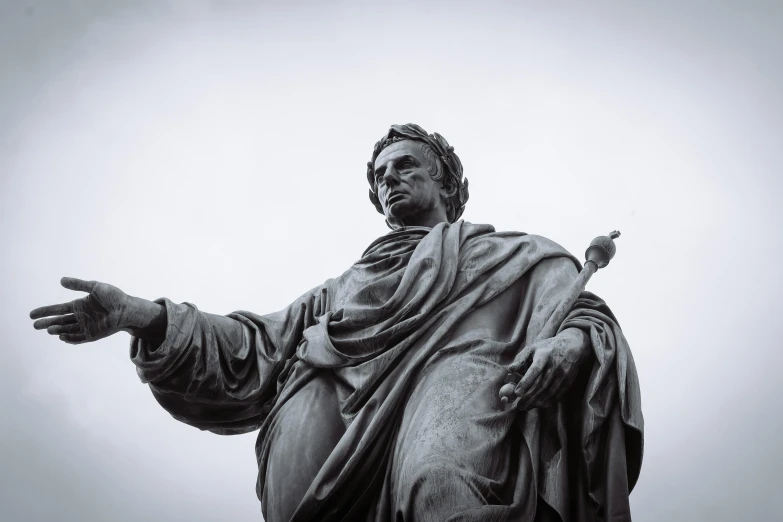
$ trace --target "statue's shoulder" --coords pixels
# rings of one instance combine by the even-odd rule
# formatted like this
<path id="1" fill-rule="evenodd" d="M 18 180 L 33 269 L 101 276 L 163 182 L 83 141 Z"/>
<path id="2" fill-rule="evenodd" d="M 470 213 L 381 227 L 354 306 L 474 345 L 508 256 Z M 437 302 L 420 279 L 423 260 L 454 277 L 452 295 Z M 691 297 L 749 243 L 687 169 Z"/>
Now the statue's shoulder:
<path id="1" fill-rule="evenodd" d="M 464 226 L 471 231 L 467 234 L 475 238 L 483 238 L 496 240 L 502 242 L 525 244 L 534 250 L 548 252 L 554 255 L 561 255 L 569 257 L 574 257 L 568 250 L 558 243 L 544 236 L 520 231 L 506 230 L 496 230 L 494 226 L 487 224 L 475 224 L 468 222 L 464 222 Z"/>
<path id="2" fill-rule="evenodd" d="M 581 264 L 578 258 L 557 242 L 542 235 L 510 230 L 496 230 L 490 225 L 475 225 L 467 223 L 468 227 L 478 227 L 474 229 L 479 232 L 472 236 L 476 241 L 466 243 L 466 251 L 476 250 L 483 251 L 488 247 L 499 252 L 507 252 L 511 259 L 518 255 L 532 266 L 546 260 L 545 266 L 574 266 L 578 272 L 581 268 Z"/>
<path id="3" fill-rule="evenodd" d="M 533 234 L 528 234 L 529 241 L 533 242 L 542 248 L 545 248 L 552 251 L 561 253 L 566 256 L 571 257 L 575 257 L 567 249 L 555 241 L 544 236 Z"/>

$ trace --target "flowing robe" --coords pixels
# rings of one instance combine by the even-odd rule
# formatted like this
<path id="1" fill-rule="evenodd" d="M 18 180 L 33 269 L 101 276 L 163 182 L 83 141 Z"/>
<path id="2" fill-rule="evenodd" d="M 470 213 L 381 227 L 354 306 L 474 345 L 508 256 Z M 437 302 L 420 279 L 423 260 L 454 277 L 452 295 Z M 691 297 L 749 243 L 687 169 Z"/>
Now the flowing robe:
<path id="1" fill-rule="evenodd" d="M 292 521 L 362 520 L 384 522 L 438 518 L 439 508 L 422 492 L 452 494 L 449 503 L 472 496 L 479 499 L 478 505 L 457 506 L 449 520 L 631 520 L 627 496 L 637 480 L 641 464 L 643 423 L 638 380 L 629 347 L 611 311 L 594 295 L 585 291 L 560 329 L 578 327 L 589 335 L 592 355 L 565 398 L 551 407 L 519 412 L 500 402 L 498 393 L 513 357 L 544 327 L 558 299 L 578 273 L 579 262 L 560 246 L 544 238 L 520 233 L 498 233 L 490 226 L 459 222 L 429 228 L 402 228 L 376 240 L 349 270 L 302 295 L 286 309 L 266 316 L 237 311 L 225 317 L 200 312 L 192 305 L 160 300 L 167 307 L 168 325 L 165 341 L 156 348 L 137 338 L 131 340 L 131 357 L 159 403 L 178 420 L 223 435 L 260 429 L 256 450 L 259 467 L 258 493 L 266 512 L 273 501 L 270 483 L 296 471 L 283 469 L 275 450 L 300 435 L 312 441 L 320 425 L 306 425 L 303 433 L 286 432 L 287 424 L 316 419 L 332 406 L 342 428 L 318 434 L 330 445 L 315 474 L 303 488 Z M 331 382 L 331 386 L 312 392 L 314 382 Z M 288 455 L 294 469 L 299 455 Z"/>

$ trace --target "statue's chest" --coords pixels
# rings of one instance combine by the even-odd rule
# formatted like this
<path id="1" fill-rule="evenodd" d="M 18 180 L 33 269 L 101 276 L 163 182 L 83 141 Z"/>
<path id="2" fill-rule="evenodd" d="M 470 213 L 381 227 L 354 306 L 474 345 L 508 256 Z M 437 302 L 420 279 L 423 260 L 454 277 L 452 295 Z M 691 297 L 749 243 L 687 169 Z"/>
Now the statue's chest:
<path id="1" fill-rule="evenodd" d="M 505 290 L 484 304 L 468 312 L 463 320 L 456 326 L 452 335 L 459 336 L 470 333 L 474 335 L 479 332 L 482 338 L 505 342 L 510 340 L 520 318 L 520 311 L 527 286 L 524 278 L 520 278 Z"/>

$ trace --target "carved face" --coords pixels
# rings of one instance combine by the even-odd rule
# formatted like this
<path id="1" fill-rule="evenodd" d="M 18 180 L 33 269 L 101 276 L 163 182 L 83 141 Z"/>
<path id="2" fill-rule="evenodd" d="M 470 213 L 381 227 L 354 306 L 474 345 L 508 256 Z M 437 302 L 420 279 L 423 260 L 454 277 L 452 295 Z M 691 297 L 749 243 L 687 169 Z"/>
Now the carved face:
<path id="1" fill-rule="evenodd" d="M 374 164 L 374 171 L 378 197 L 385 215 L 390 224 L 398 226 L 427 226 L 432 227 L 439 222 L 447 220 L 446 194 L 440 181 L 433 180 L 431 172 L 435 173 L 436 165 L 432 165 L 425 155 L 423 145 L 417 141 L 406 140 L 393 143 L 381 151 Z"/>

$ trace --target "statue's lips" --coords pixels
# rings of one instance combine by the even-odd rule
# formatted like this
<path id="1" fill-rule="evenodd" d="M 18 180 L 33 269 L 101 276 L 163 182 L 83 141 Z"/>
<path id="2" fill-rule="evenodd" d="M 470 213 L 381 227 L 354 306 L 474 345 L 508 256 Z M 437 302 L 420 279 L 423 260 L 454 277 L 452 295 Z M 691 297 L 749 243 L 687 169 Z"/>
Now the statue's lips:
<path id="1" fill-rule="evenodd" d="M 390 195 L 387 200 L 388 204 L 390 204 L 399 199 L 406 196 L 406 194 L 402 192 L 395 192 Z"/>

